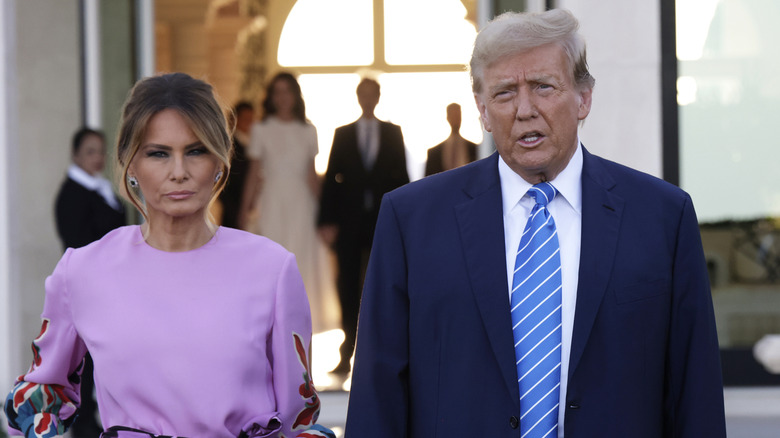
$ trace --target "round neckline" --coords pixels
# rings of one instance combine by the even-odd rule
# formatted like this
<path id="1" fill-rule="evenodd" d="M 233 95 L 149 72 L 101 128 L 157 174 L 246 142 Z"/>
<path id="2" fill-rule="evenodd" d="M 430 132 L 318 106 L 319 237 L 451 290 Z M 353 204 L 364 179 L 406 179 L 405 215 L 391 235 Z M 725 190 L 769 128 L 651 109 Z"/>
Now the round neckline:
<path id="1" fill-rule="evenodd" d="M 209 240 L 202 245 L 196 248 L 191 249 L 186 251 L 167 251 L 154 247 L 147 242 L 144 238 L 140 225 L 136 225 L 136 233 L 140 239 L 140 244 L 149 249 L 159 253 L 168 254 L 187 254 L 195 252 L 204 249 L 209 246 L 210 246 L 216 242 L 217 237 L 221 232 L 223 226 L 218 226 L 216 230 Z"/>

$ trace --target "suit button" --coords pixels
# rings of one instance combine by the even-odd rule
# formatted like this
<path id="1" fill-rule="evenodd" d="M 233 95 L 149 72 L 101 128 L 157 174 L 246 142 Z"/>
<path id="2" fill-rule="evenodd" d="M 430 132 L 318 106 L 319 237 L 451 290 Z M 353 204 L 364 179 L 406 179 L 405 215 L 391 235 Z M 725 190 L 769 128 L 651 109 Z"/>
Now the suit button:
<path id="1" fill-rule="evenodd" d="M 517 429 L 519 425 L 519 421 L 517 417 L 515 416 L 511 416 L 509 420 L 510 425 L 513 429 Z"/>
<path id="2" fill-rule="evenodd" d="M 570 409 L 575 410 L 580 408 L 580 405 L 576 403 L 570 403 L 568 407 Z"/>

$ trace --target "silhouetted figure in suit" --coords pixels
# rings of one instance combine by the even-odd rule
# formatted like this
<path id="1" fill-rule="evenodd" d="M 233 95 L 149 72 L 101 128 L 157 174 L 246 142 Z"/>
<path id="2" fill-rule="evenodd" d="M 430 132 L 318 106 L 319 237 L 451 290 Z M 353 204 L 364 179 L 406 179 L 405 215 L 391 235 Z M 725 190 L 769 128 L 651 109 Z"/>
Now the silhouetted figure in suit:
<path id="1" fill-rule="evenodd" d="M 460 104 L 452 103 L 446 108 L 447 116 L 447 120 L 451 128 L 451 134 L 446 140 L 434 147 L 428 149 L 425 174 L 427 176 L 464 165 L 476 160 L 477 154 L 477 145 L 463 138 L 460 134 L 460 130 L 462 117 Z"/>
<path id="2" fill-rule="evenodd" d="M 346 338 L 340 349 L 341 361 L 333 371 L 344 375 L 350 371 L 349 361 L 354 348 L 361 291 L 380 203 L 384 194 L 408 182 L 403 135 L 400 127 L 391 123 L 378 120 L 373 113 L 380 97 L 380 86 L 374 79 L 362 79 L 357 88 L 357 96 L 363 115 L 355 122 L 338 128 L 335 132 L 327 170 L 323 184 L 318 222 L 320 234 L 324 241 L 335 249 L 338 265 L 337 287 L 342 311 L 342 325 Z"/>
<path id="3" fill-rule="evenodd" d="M 126 224 L 124 207 L 115 195 L 111 183 L 101 175 L 105 164 L 106 150 L 104 136 L 101 132 L 86 128 L 82 128 L 74 134 L 72 145 L 72 163 L 67 170 L 67 176 L 60 189 L 55 202 L 55 215 L 57 230 L 64 248 L 79 248 L 100 239 L 110 231 Z M 96 421 L 97 405 L 92 395 L 94 388 L 92 357 L 87 353 L 81 384 L 82 403 L 79 409 L 79 415 L 73 425 L 73 435 L 77 438 L 98 437 L 102 431 Z"/>

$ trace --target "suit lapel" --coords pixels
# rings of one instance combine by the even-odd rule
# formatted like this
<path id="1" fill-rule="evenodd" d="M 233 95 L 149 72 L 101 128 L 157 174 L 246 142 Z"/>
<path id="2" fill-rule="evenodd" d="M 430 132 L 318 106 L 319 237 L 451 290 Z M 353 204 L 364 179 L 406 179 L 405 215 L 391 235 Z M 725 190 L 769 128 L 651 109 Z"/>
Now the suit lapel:
<path id="1" fill-rule="evenodd" d="M 489 158 L 478 162 L 473 169 L 473 179 L 463 188 L 469 200 L 455 207 L 470 282 L 492 349 L 513 400 L 517 401 L 519 410 L 519 393 L 515 363 L 507 282 L 501 189 L 497 167 L 497 153 Z"/>
<path id="2" fill-rule="evenodd" d="M 583 148 L 582 203 L 582 230 L 579 275 L 576 306 L 568 376 L 571 378 L 581 358 L 608 285 L 614 262 L 624 202 L 622 198 L 610 192 L 616 184 L 599 160 Z"/>

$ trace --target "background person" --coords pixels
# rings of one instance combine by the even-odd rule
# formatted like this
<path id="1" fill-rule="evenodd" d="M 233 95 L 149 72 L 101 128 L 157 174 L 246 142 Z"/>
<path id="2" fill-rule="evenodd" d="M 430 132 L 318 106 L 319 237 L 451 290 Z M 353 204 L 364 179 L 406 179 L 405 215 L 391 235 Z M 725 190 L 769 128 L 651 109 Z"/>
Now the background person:
<path id="1" fill-rule="evenodd" d="M 82 128 L 74 134 L 72 142 L 72 162 L 67 171 L 67 175 L 60 188 L 55 203 L 55 215 L 57 231 L 64 248 L 79 248 L 99 239 L 108 232 L 125 224 L 125 210 L 114 193 L 111 183 L 102 176 L 105 163 L 106 150 L 104 137 L 101 132 L 87 128 Z"/>
<path id="2" fill-rule="evenodd" d="M 230 140 L 223 112 L 214 98 L 211 86 L 180 72 L 142 79 L 134 86 L 123 109 L 117 153 L 122 192 L 145 215 L 145 224 L 119 228 L 87 247 L 67 250 L 47 282 L 41 334 L 33 341 L 34 359 L 29 371 L 20 378 L 4 404 L 10 428 L 29 437 L 61 435 L 66 431 L 79 404 L 79 377 L 85 352 L 89 350 L 93 357 L 104 437 L 136 438 L 151 435 L 229 437 L 325 436 L 333 435 L 315 424 L 320 404 L 311 380 L 307 355 L 311 335 L 308 303 L 293 255 L 268 239 L 233 229 L 213 226 L 206 214 L 223 187 L 229 171 Z"/>
<path id="3" fill-rule="evenodd" d="M 233 228 L 240 228 L 239 217 L 249 162 L 246 152 L 249 141 L 250 130 L 254 120 L 254 109 L 251 103 L 244 101 L 240 101 L 234 107 L 232 114 L 234 118 L 235 128 L 233 135 L 233 152 L 231 159 L 230 176 L 219 198 L 222 205 L 222 217 L 221 222 L 222 226 Z"/>
<path id="4" fill-rule="evenodd" d="M 242 217 L 256 219 L 247 225 L 247 229 L 267 237 L 280 244 L 295 255 L 310 301 L 314 332 L 321 332 L 338 327 L 338 307 L 332 270 L 327 249 L 316 235 L 316 217 L 320 188 L 320 180 L 315 170 L 315 157 L 318 152 L 316 128 L 306 119 L 304 102 L 300 86 L 292 74 L 283 72 L 274 76 L 268 84 L 263 106 L 263 120 L 252 127 L 250 144 L 246 152 L 251 159 L 246 197 Z M 256 214 L 248 213 L 256 209 Z"/>
<path id="5" fill-rule="evenodd" d="M 467 140 L 460 135 L 460 131 L 462 116 L 460 104 L 452 103 L 446 107 L 446 115 L 447 121 L 451 128 L 451 134 L 445 141 L 432 148 L 428 149 L 425 172 L 426 176 L 459 167 L 468 163 L 475 161 L 477 157 L 477 145 Z"/>
<path id="6" fill-rule="evenodd" d="M 63 249 L 81 247 L 98 240 L 111 230 L 126 225 L 125 208 L 115 195 L 111 182 L 101 175 L 105 165 L 106 147 L 103 133 L 84 127 L 75 132 L 72 141 L 72 162 L 67 171 L 67 176 L 60 188 L 55 203 L 55 216 L 57 231 L 63 245 Z M 98 407 L 94 399 L 93 363 L 90 355 L 86 353 L 81 385 L 83 397 L 78 416 L 71 429 L 76 438 L 98 437 L 102 430 L 97 421 Z"/>
<path id="7" fill-rule="evenodd" d="M 483 160 L 421 180 L 388 194 L 382 203 L 361 309 L 359 334 L 345 437 L 429 437 L 434 436 L 648 438 L 726 437 L 719 353 L 708 275 L 697 222 L 690 197 L 680 189 L 661 180 L 590 154 L 578 141 L 578 124 L 590 114 L 594 81 L 587 69 L 584 39 L 577 33 L 578 21 L 566 10 L 552 10 L 542 13 L 505 13 L 486 25 L 477 36 L 471 62 L 473 89 L 484 127 L 493 135 L 498 152 Z"/>
<path id="8" fill-rule="evenodd" d="M 380 203 L 384 194 L 409 182 L 402 131 L 398 125 L 378 120 L 373 113 L 380 99 L 380 85 L 375 80 L 366 78 L 359 83 L 356 94 L 363 113 L 358 120 L 350 124 L 336 129 L 323 185 L 318 222 L 322 239 L 335 249 L 338 265 L 337 288 L 341 306 L 342 326 L 345 333 L 345 339 L 340 348 L 341 359 L 334 372 L 345 374 L 350 371 L 350 361 L 354 347 L 359 306 L 364 277 Z"/>

